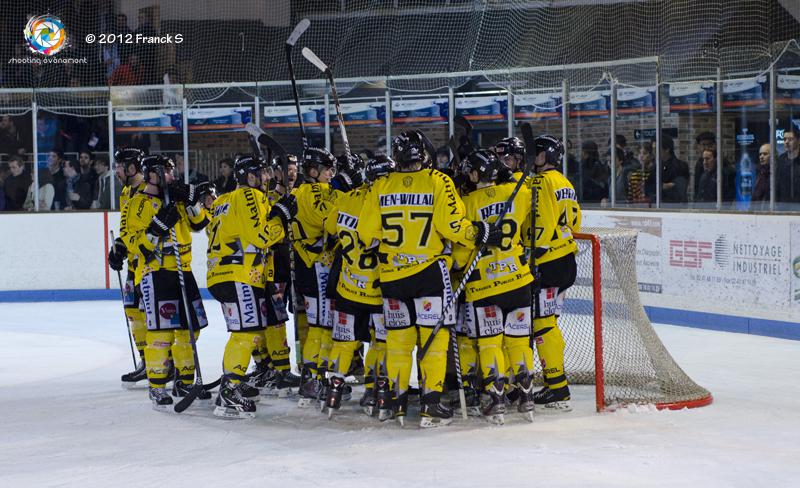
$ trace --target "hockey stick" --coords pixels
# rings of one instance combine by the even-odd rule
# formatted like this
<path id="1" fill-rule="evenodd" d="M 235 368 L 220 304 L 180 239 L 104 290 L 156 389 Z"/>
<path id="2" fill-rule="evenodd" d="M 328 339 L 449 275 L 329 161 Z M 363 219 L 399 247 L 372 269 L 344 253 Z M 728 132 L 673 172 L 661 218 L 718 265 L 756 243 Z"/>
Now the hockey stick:
<path id="1" fill-rule="evenodd" d="M 291 83 L 294 101 L 298 119 L 302 140 L 303 150 L 305 151 L 309 146 L 304 127 L 301 111 L 297 87 L 292 58 L 292 50 L 299 38 L 307 29 L 310 25 L 309 19 L 302 19 L 296 26 L 287 40 L 286 39 L 285 50 L 288 67 Z"/>
<path id="2" fill-rule="evenodd" d="M 302 53 L 304 57 L 326 75 L 330 84 L 338 119 L 346 157 L 349 162 L 350 160 L 351 154 L 349 142 L 346 131 L 344 119 L 337 92 L 332 70 L 322 61 L 308 47 L 304 47 Z"/>
<path id="3" fill-rule="evenodd" d="M 175 256 L 181 294 L 184 305 L 184 311 L 189 332 L 189 338 L 192 349 L 195 368 L 195 381 L 194 385 L 184 398 L 174 406 L 174 412 L 180 413 L 187 409 L 204 389 L 195 335 L 195 332 L 186 291 L 185 279 L 182 267 L 179 245 L 176 235 L 176 231 L 174 225 L 170 230 L 170 239 L 173 245 L 173 252 Z M 170 200 L 167 186 L 164 177 L 164 173 L 161 169 L 160 175 L 164 201 L 164 205 L 168 205 Z"/>
<path id="4" fill-rule="evenodd" d="M 127 315 L 128 314 L 124 314 L 127 328 L 127 335 L 129 340 L 132 357 L 135 369 L 137 367 L 137 363 L 134 348 L 131 328 L 129 319 Z M 123 304 L 123 312 L 125 299 L 123 286 L 121 277 L 121 273 L 118 269 L 116 272 L 118 279 L 121 297 Z M 111 240 L 113 249 L 115 239 L 114 232 L 110 231 Z"/>
<path id="5" fill-rule="evenodd" d="M 458 297 L 466 286 L 468 280 L 478 263 L 487 245 L 482 244 L 479 248 L 471 263 L 466 270 L 463 278 L 454 292 L 453 297 Z M 444 306 L 442 317 L 435 326 L 432 333 L 423 346 L 418 350 L 418 360 L 422 360 L 427 352 L 435 336 L 444 324 L 444 318 L 447 314 L 443 312 L 448 310 L 453 306 L 455 299 L 453 298 Z M 525 182 L 525 177 L 522 177 L 516 184 L 512 193 L 506 201 L 502 210 L 495 222 L 501 222 L 511 208 L 514 199 Z M 529 175 L 533 168 L 533 158 L 526 163 L 525 174 Z M 527 130 L 532 130 L 527 123 L 523 125 L 523 133 Z M 524 129 L 527 125 L 528 129 Z"/>

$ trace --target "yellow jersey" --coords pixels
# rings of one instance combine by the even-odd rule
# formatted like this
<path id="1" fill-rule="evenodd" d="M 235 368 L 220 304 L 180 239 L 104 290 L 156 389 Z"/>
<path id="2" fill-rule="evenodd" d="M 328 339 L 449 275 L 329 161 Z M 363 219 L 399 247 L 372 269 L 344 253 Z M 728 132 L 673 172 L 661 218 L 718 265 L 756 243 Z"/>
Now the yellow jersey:
<path id="1" fill-rule="evenodd" d="M 449 268 L 452 261 L 447 251 L 453 242 L 472 249 L 476 235 L 474 227 L 466 217 L 464 205 L 451 179 L 437 170 L 425 169 L 410 172 L 395 172 L 377 180 L 367 193 L 357 226 L 357 232 L 360 240 L 367 248 L 371 248 L 377 240 L 379 244 L 380 268 L 380 280 L 384 282 L 393 281 L 417 274 L 439 259 L 444 259 Z"/>
<path id="2" fill-rule="evenodd" d="M 127 205 L 128 209 L 126 215 L 127 223 L 125 227 L 124 240 L 128 250 L 133 251 L 139 265 L 135 271 L 135 283 L 140 283 L 142 277 L 154 271 L 163 270 L 177 271 L 177 264 L 174 252 L 174 244 L 169 234 L 161 239 L 146 232 L 153 218 L 161 208 L 163 204 L 161 197 L 149 194 L 142 191 L 131 197 Z M 183 271 L 191 271 L 191 246 L 192 240 L 191 233 L 202 230 L 209 222 L 203 212 L 195 216 L 190 215 L 182 204 L 177 204 L 177 210 L 180 218 L 174 227 Z"/>
<path id="3" fill-rule="evenodd" d="M 562 175 L 559 171 L 552 169 L 535 175 L 532 179 L 528 179 L 526 183 L 532 191 L 536 191 L 536 197 L 537 203 L 535 225 L 535 247 L 545 253 L 536 260 L 536 265 L 552 261 L 568 254 L 577 252 L 577 244 L 573 237 L 573 233 L 580 232 L 581 222 L 581 211 L 574 188 L 567 178 Z"/>
<path id="4" fill-rule="evenodd" d="M 267 281 L 274 281 L 274 269 L 269 247 L 281 241 L 285 236 L 284 228 L 281 220 L 277 217 L 268 220 L 270 206 L 266 195 L 260 190 L 244 186 L 222 195 L 214 201 L 207 254 L 207 282 L 208 286 L 224 282 L 238 282 L 261 288 L 265 287 Z"/>
<path id="5" fill-rule="evenodd" d="M 531 209 L 532 203 L 530 190 L 523 185 L 513 200 L 511 208 L 498 225 L 497 219 L 504 209 L 505 203 L 515 188 L 515 184 L 502 184 L 477 189 L 463 198 L 467 218 L 495 224 L 502 232 L 503 238 L 499 246 L 492 246 L 485 249 L 475 269 L 468 279 L 466 289 L 466 300 L 470 302 L 512 291 L 533 282 L 529 267 L 523 264 L 524 249 L 523 242 L 524 229 L 530 228 Z M 474 251 L 459 245 L 454 248 L 453 257 L 459 269 L 468 266 L 474 257 Z"/>
<path id="6" fill-rule="evenodd" d="M 292 222 L 292 236 L 295 255 L 301 258 L 306 267 L 311 267 L 315 261 L 322 261 L 330 265 L 330 254 L 325 252 L 325 242 L 324 221 L 328 216 L 337 197 L 342 192 L 332 189 L 328 183 L 304 183 L 291 192 L 296 198 L 298 211 Z"/>
<path id="7" fill-rule="evenodd" d="M 125 241 L 124 235 L 127 231 L 127 220 L 128 204 L 131 198 L 138 192 L 143 190 L 145 186 L 144 181 L 135 187 L 130 185 L 124 187 L 120 195 L 119 203 L 120 213 L 120 220 L 119 227 L 120 233 L 119 238 Z M 129 247 L 127 252 L 128 270 L 136 275 L 135 271 L 138 265 L 138 260 L 135 254 Z M 139 284 L 139 282 L 135 280 L 135 284 Z"/>
<path id="8" fill-rule="evenodd" d="M 373 251 L 366 251 L 359 240 L 356 231 L 363 204 L 368 190 L 365 186 L 339 195 L 325 224 L 326 232 L 337 236 L 341 247 L 342 259 L 342 265 L 340 274 L 337 284 L 337 291 L 343 298 L 359 303 L 370 305 L 382 305 L 381 291 L 378 285 L 379 272 L 378 267 L 378 255 Z"/>

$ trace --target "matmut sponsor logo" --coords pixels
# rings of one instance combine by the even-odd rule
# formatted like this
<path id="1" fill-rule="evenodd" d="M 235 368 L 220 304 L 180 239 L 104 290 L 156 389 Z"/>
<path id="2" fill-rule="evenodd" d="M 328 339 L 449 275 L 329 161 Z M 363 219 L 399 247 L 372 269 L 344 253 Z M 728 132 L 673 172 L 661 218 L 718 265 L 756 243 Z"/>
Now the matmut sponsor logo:
<path id="1" fill-rule="evenodd" d="M 712 242 L 692 240 L 669 240 L 669 265 L 675 267 L 698 269 L 702 268 L 704 261 L 713 259 L 713 255 L 712 250 L 713 246 Z"/>

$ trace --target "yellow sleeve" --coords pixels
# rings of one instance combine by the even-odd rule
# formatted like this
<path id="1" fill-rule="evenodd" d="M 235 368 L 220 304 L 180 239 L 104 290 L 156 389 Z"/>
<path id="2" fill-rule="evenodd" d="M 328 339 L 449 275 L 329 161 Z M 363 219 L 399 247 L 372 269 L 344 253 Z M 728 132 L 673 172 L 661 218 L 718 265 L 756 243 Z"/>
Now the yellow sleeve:
<path id="1" fill-rule="evenodd" d="M 438 178 L 435 199 L 436 205 L 433 219 L 434 227 L 443 238 L 463 245 L 471 249 L 475 247 L 475 233 L 474 226 L 466 217 L 466 212 L 464 204 L 458 194 L 454 184 L 450 178 L 437 172 L 432 172 L 433 178 Z"/>
<path id="2" fill-rule="evenodd" d="M 358 235 L 359 240 L 365 248 L 369 248 L 373 247 L 375 241 L 380 242 L 382 235 L 381 216 L 378 198 L 378 193 L 373 185 L 369 190 L 365 196 L 356 231 Z"/>
<path id="3" fill-rule="evenodd" d="M 329 235 L 334 236 L 338 235 L 338 230 L 337 225 L 339 209 L 338 199 L 337 197 L 337 202 L 335 202 L 331 205 L 330 210 L 325 219 L 324 228 L 325 232 Z"/>
<path id="4" fill-rule="evenodd" d="M 258 248 L 263 249 L 271 246 L 281 241 L 285 235 L 281 220 L 277 217 L 267 220 L 268 211 L 261 191 L 250 188 L 246 188 L 236 193 L 233 207 L 240 225 L 240 232 L 244 241 L 252 244 Z"/>
<path id="5" fill-rule="evenodd" d="M 152 257 L 152 254 L 156 247 L 156 240 L 151 240 L 146 231 L 150 224 L 153 216 L 158 212 L 148 200 L 148 199 L 140 195 L 136 195 L 128 202 L 126 215 L 127 225 L 125 225 L 124 236 L 123 241 L 130 252 L 140 256 L 144 259 L 142 262 L 147 262 L 146 257 Z"/>

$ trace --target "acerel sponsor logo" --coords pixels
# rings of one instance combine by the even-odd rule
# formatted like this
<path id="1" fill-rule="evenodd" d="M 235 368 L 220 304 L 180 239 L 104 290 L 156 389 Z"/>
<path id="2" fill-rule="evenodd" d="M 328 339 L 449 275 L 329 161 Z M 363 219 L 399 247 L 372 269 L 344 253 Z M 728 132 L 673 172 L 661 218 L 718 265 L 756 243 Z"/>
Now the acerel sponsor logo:
<path id="1" fill-rule="evenodd" d="M 696 269 L 702 268 L 704 261 L 713 259 L 712 246 L 712 242 L 689 240 L 669 240 L 669 266 Z"/>

